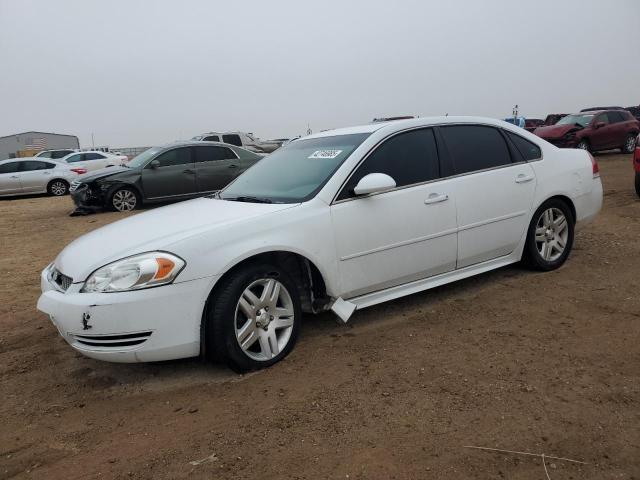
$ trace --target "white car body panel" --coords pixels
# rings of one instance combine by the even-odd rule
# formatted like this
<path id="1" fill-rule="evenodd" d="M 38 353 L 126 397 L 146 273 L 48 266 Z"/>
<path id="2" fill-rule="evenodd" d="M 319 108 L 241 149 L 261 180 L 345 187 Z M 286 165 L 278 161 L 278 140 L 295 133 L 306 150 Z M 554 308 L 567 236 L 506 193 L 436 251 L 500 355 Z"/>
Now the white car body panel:
<path id="1" fill-rule="evenodd" d="M 439 117 L 375 124 L 320 133 L 307 138 L 366 132 L 371 134 L 343 163 L 314 198 L 300 204 L 270 204 L 234 202 L 205 197 L 149 211 L 108 225 L 75 240 L 60 253 L 52 265 L 74 282 L 66 292 L 52 291 L 48 278 L 49 266 L 42 274 L 43 295 L 37 307 L 55 318 L 54 322 L 71 346 L 92 357 L 117 361 L 147 361 L 197 355 L 204 305 L 212 288 L 234 265 L 263 252 L 284 251 L 300 254 L 317 267 L 325 282 L 327 295 L 335 300 L 335 310 L 345 322 L 353 311 L 520 261 L 528 227 L 534 211 L 547 199 L 560 195 L 570 199 L 575 208 L 577 222 L 584 223 L 594 218 L 602 206 L 602 185 L 599 178 L 593 178 L 591 160 L 586 152 L 559 149 L 528 132 L 501 121 L 470 117 Z M 542 159 L 433 181 L 343 201 L 334 201 L 341 187 L 366 154 L 387 137 L 404 129 L 451 123 L 489 124 L 514 132 L 541 147 Z M 151 289 L 120 293 L 79 293 L 83 283 L 93 271 L 117 259 L 154 250 L 164 250 L 183 258 L 187 265 L 172 284 Z M 82 334 L 82 314 L 98 311 L 101 320 L 93 326 L 95 334 L 116 334 L 156 328 L 148 341 L 134 348 L 90 350 L 74 341 L 73 334 Z"/>
<path id="2" fill-rule="evenodd" d="M 9 173 L 0 173 L 0 196 L 30 195 L 34 194 L 47 193 L 48 184 L 53 180 L 59 179 L 64 180 L 69 184 L 74 180 L 78 179 L 80 175 L 70 169 L 77 167 L 70 166 L 57 160 L 52 160 L 47 158 L 29 157 L 23 157 L 0 162 L 0 164 L 12 163 L 24 161 L 37 161 L 55 165 L 54 168 L 39 170 L 25 171 L 21 171 Z"/>
<path id="3" fill-rule="evenodd" d="M 105 168 L 109 166 L 119 166 L 123 165 L 128 161 L 128 157 L 121 155 L 115 155 L 107 152 L 97 151 L 83 151 L 79 152 L 75 152 L 64 157 L 59 160 L 65 162 L 73 167 L 84 168 L 89 172 Z M 87 154 L 95 154 L 105 158 L 77 161 L 78 156 L 86 155 Z"/>

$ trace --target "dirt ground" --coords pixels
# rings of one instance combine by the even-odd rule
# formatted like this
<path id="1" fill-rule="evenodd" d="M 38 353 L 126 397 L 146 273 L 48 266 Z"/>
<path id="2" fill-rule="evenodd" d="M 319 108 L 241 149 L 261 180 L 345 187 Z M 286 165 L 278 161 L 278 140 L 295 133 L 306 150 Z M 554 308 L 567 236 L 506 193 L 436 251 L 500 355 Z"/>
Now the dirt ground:
<path id="1" fill-rule="evenodd" d="M 68 242 L 83 233 L 122 217 L 115 213 L 70 218 L 71 199 L 40 197 L 0 201 L 1 260 L 0 314 L 0 478 L 72 478 L 343 479 L 546 479 L 540 458 L 466 449 L 470 445 L 540 453 L 584 461 L 586 465 L 546 460 L 550 479 L 640 479 L 640 200 L 635 196 L 630 156 L 616 154 L 598 156 L 605 188 L 605 207 L 596 221 L 577 233 L 574 251 L 564 267 L 552 273 L 536 273 L 514 266 L 355 313 L 348 326 L 339 326 L 330 314 L 306 318 L 298 345 L 286 360 L 268 370 L 240 377 L 224 367 L 194 359 L 156 364 L 108 364 L 79 356 L 62 340 L 46 316 L 36 310 L 40 272 Z"/>

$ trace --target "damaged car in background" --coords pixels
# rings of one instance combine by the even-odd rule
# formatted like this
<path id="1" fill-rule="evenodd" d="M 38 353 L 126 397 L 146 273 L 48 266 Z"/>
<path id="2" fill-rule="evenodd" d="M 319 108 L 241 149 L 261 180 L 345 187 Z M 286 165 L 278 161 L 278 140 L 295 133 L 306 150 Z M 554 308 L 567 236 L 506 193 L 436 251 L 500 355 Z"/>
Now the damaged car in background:
<path id="1" fill-rule="evenodd" d="M 144 204 L 182 200 L 210 193 L 222 188 L 247 169 L 260 160 L 262 156 L 238 147 L 219 143 L 207 142 L 180 142 L 165 146 L 150 148 L 123 166 L 106 168 L 88 174 L 73 182 L 70 188 L 72 198 L 77 208 L 71 215 L 85 214 L 104 209 L 123 211 L 133 210 Z"/>
<path id="2" fill-rule="evenodd" d="M 42 273 L 38 309 L 48 314 L 62 336 L 74 349 L 89 357 L 116 362 L 156 361 L 202 355 L 242 371 L 267 367 L 284 358 L 292 349 L 300 332 L 303 312 L 333 311 L 344 323 L 357 310 L 522 261 L 535 270 L 550 271 L 562 266 L 572 250 L 575 227 L 593 219 L 601 209 L 603 192 L 597 163 L 588 152 L 574 149 L 561 150 L 522 129 L 497 120 L 472 117 L 437 117 L 379 123 L 319 133 L 297 140 L 266 157 L 218 193 L 131 216 L 88 233 L 67 246 Z"/>

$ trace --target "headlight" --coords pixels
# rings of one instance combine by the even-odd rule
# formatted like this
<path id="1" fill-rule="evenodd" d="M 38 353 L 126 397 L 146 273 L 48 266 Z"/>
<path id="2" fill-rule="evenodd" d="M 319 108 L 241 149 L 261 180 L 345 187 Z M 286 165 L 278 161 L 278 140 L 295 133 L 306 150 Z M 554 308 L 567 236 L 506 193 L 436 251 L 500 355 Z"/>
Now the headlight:
<path id="1" fill-rule="evenodd" d="M 86 281 L 80 292 L 117 292 L 137 290 L 163 285 L 171 283 L 185 266 L 184 260 L 172 254 L 165 252 L 150 252 L 122 259 L 102 267 L 93 272 Z"/>

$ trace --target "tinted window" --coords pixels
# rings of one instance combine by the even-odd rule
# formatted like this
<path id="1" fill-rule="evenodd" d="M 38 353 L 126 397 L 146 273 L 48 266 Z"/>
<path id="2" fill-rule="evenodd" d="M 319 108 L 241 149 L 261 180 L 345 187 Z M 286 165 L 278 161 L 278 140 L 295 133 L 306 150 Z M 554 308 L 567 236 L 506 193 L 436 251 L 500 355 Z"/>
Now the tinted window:
<path id="1" fill-rule="evenodd" d="M 94 160 L 107 158 L 103 155 L 98 153 L 86 153 L 84 159 L 87 160 Z"/>
<path id="2" fill-rule="evenodd" d="M 190 148 L 175 148 L 164 153 L 158 156 L 156 159 L 160 164 L 159 166 L 162 167 L 187 164 L 191 162 Z"/>
<path id="3" fill-rule="evenodd" d="M 69 163 L 73 163 L 78 162 L 83 160 L 85 154 L 78 153 L 78 154 L 70 156 L 70 157 L 66 159 L 66 162 Z"/>
<path id="4" fill-rule="evenodd" d="M 46 151 L 36 155 L 40 158 L 53 158 L 53 154 L 56 152 Z"/>
<path id="5" fill-rule="evenodd" d="M 12 162 L 10 163 L 0 164 L 0 174 L 7 173 L 14 173 L 18 171 L 19 163 L 21 162 Z"/>
<path id="6" fill-rule="evenodd" d="M 607 112 L 602 114 L 598 115 L 596 119 L 596 123 L 600 123 L 601 122 L 607 124 L 611 123 L 610 122 Z"/>
<path id="7" fill-rule="evenodd" d="M 217 147 L 210 146 L 206 147 L 194 147 L 195 157 L 195 162 L 205 162 L 229 159 L 237 159 L 236 155 L 228 148 L 222 147 Z"/>
<path id="8" fill-rule="evenodd" d="M 522 156 L 524 160 L 533 160 L 541 158 L 542 156 L 540 148 L 532 142 L 529 141 L 518 135 L 511 132 L 505 131 L 505 132 L 514 144 L 518 151 Z"/>
<path id="9" fill-rule="evenodd" d="M 58 151 L 50 152 L 49 151 L 50 155 L 48 158 L 54 159 L 58 159 L 62 158 L 67 155 L 73 152 L 68 150 L 66 151 Z"/>
<path id="10" fill-rule="evenodd" d="M 46 169 L 53 168 L 53 164 L 41 161 L 23 161 L 18 163 L 21 163 L 20 170 L 23 171 L 27 171 L 42 170 Z"/>
<path id="11" fill-rule="evenodd" d="M 219 136 L 208 136 L 204 138 L 203 137 L 203 141 L 212 141 L 219 142 Z M 230 142 L 225 142 L 228 143 L 232 143 Z"/>
<path id="12" fill-rule="evenodd" d="M 475 171 L 511 164 L 510 154 L 506 143 L 500 132 L 496 129 L 488 126 L 471 125 L 441 126 L 441 131 L 449 151 L 452 157 L 456 174 L 460 174 Z"/>
<path id="13" fill-rule="evenodd" d="M 242 146 L 242 143 L 239 135 L 235 134 L 231 134 L 229 135 L 223 135 L 223 142 L 226 143 L 238 146 Z"/>
<path id="14" fill-rule="evenodd" d="M 355 196 L 353 190 L 359 181 L 365 176 L 371 173 L 383 173 L 392 177 L 395 181 L 397 187 L 415 184 L 439 178 L 439 166 L 435 139 L 432 129 L 420 129 L 399 134 L 387 140 L 374 150 L 357 169 L 347 182 L 338 196 L 338 200 Z"/>
<path id="15" fill-rule="evenodd" d="M 606 115 L 608 115 L 610 123 L 617 123 L 625 121 L 625 119 L 622 113 L 623 112 L 610 112 Z"/>

